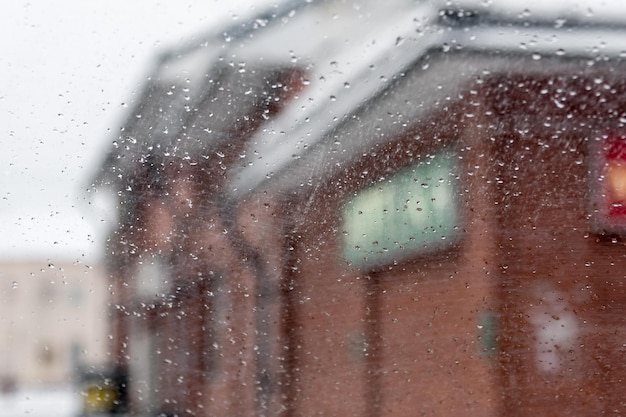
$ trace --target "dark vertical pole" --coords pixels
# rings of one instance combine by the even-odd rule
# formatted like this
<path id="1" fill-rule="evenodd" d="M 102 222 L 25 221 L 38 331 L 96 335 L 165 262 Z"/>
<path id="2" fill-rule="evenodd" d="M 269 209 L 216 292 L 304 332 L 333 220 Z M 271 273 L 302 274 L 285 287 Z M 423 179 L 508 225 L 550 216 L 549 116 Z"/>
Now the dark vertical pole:
<path id="1" fill-rule="evenodd" d="M 264 417 L 268 415 L 269 411 L 269 405 L 273 382 L 270 375 L 271 363 L 271 343 L 272 333 L 270 330 L 272 317 L 270 305 L 268 305 L 271 301 L 276 299 L 275 290 L 269 281 L 267 274 L 267 269 L 262 257 L 257 253 L 253 251 L 251 255 L 256 277 L 257 294 L 256 295 L 256 344 L 258 348 L 257 353 L 256 375 L 257 397 L 257 408 L 259 417 Z"/>
<path id="2" fill-rule="evenodd" d="M 365 278 L 365 303 L 366 343 L 365 350 L 366 356 L 365 377 L 367 382 L 365 391 L 366 417 L 377 417 L 380 415 L 381 393 L 381 343 L 383 342 L 381 338 L 381 311 L 380 280 L 378 274 L 371 274 Z"/>
<path id="3" fill-rule="evenodd" d="M 298 365 L 298 347 L 300 344 L 299 323 L 297 307 L 297 270 L 297 242 L 292 229 L 285 232 L 285 246 L 284 279 L 282 286 L 283 313 L 281 319 L 283 332 L 285 340 L 285 347 L 284 371 L 282 381 L 282 394 L 284 398 L 286 409 L 285 417 L 292 417 L 296 415 L 296 403 L 298 396 L 298 379 L 297 375 Z"/>

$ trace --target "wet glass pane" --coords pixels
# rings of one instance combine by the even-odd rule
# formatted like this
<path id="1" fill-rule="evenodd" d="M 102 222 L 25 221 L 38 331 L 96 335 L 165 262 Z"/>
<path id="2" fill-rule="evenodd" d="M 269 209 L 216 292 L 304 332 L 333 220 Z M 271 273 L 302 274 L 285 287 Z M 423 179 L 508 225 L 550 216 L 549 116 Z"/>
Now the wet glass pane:
<path id="1" fill-rule="evenodd" d="M 624 343 L 626 240 L 626 26 L 621 2 L 578 2 L 305 0 L 159 3 L 114 1 L 101 5 L 68 0 L 60 2 L 11 2 L 3 13 L 1 100 L 5 139 L 0 186 L 0 416 L 256 416 L 345 415 L 376 417 L 415 415 L 548 416 L 623 415 Z"/>

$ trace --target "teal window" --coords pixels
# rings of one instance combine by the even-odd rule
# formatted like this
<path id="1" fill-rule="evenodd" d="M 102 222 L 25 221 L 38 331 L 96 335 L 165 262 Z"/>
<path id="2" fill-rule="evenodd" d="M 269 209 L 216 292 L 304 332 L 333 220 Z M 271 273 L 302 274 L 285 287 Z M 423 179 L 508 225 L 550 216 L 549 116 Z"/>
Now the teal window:
<path id="1" fill-rule="evenodd" d="M 359 266 L 372 266 L 400 261 L 409 257 L 444 248 L 452 244 L 456 238 L 459 218 L 456 196 L 457 190 L 456 155 L 452 152 L 447 151 L 425 158 L 416 164 L 403 169 L 391 177 L 356 192 L 355 196 L 344 204 L 342 213 L 344 234 L 344 257 L 353 264 Z"/>

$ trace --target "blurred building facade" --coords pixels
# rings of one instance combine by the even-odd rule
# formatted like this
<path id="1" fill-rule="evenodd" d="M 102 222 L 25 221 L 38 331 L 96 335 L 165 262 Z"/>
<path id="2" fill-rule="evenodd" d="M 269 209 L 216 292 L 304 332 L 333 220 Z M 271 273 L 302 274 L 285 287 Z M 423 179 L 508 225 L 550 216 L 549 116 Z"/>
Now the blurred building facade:
<path id="1" fill-rule="evenodd" d="M 5 261 L 0 264 L 0 297 L 1 301 L 0 326 L 0 358 L 1 364 L 0 379 L 7 389 L 18 386 L 55 385 L 72 383 L 84 368 L 102 365 L 108 361 L 107 351 L 108 347 L 108 287 L 102 267 L 68 263 L 53 264 L 34 260 L 24 261 Z"/>
<path id="2" fill-rule="evenodd" d="M 617 278 L 626 266 L 623 238 L 626 221 L 618 211 L 626 137 L 620 115 L 626 113 L 622 26 L 606 23 L 564 25 L 560 10 L 530 16 L 482 3 L 476 5 L 398 2 L 284 2 L 247 22 L 219 31 L 214 37 L 163 54 L 97 178 L 98 187 L 111 187 L 119 199 L 120 222 L 111 235 L 108 251 L 112 305 L 112 354 L 128 379 L 128 412 L 196 416 L 237 415 L 357 415 L 370 417 L 404 415 L 560 415 L 584 409 L 591 415 L 621 409 L 623 367 L 619 334 L 625 323 L 619 312 L 626 296 Z M 608 38 L 601 50 L 585 43 Z M 533 48 L 519 48 L 531 36 Z"/>

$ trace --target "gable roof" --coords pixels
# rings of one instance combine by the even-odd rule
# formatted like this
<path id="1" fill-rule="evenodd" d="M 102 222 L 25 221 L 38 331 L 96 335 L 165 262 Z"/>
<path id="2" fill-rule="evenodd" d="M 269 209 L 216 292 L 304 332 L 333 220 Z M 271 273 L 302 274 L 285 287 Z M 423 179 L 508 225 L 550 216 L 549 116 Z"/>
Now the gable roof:
<path id="1" fill-rule="evenodd" d="M 340 132 L 348 132 L 357 122 L 366 129 L 367 117 L 378 120 L 385 110 L 381 105 L 387 90 L 410 70 L 422 66 L 420 83 L 426 86 L 444 80 L 447 90 L 429 91 L 424 87 L 421 92 L 423 99 L 412 102 L 417 112 L 454 87 L 454 83 L 436 77 L 444 73 L 450 77 L 469 76 L 472 70 L 468 61 L 455 71 L 432 65 L 440 57 L 471 53 L 509 54 L 533 59 L 544 56 L 587 57 L 593 60 L 605 57 L 620 58 L 626 48 L 624 26 L 611 20 L 611 9 L 602 9 L 592 17 L 586 8 L 566 8 L 562 1 L 536 5 L 533 13 L 527 12 L 526 3 L 494 0 L 490 3 L 462 0 L 452 2 L 395 0 L 391 2 L 363 1 L 361 9 L 355 10 L 352 3 L 317 0 L 280 2 L 242 24 L 233 24 L 199 37 L 194 41 L 163 53 L 136 106 L 130 113 L 126 123 L 95 180 L 97 184 L 116 184 L 143 155 L 157 150 L 198 153 L 230 139 L 223 132 L 227 126 L 255 105 L 271 72 L 281 66 L 297 66 L 307 72 L 306 89 L 277 117 L 270 120 L 250 139 L 245 168 L 231 171 L 229 188 L 233 198 L 240 198 L 271 179 L 293 189 L 304 183 L 324 160 L 338 164 L 360 148 L 343 149 L 340 158 L 332 146 Z M 242 87 L 256 85 L 256 94 Z"/>
<path id="2" fill-rule="evenodd" d="M 240 41 L 251 38 L 256 31 L 271 31 L 288 16 L 319 4 L 323 0 L 283 0 L 268 5 L 264 11 L 247 20 L 230 24 L 216 30 L 212 30 L 176 47 L 164 51 L 156 59 L 154 69 L 144 85 L 135 106 L 129 111 L 126 119 L 98 171 L 90 183 L 97 186 L 112 186 L 119 189 L 120 178 L 132 172 L 133 164 L 147 153 L 167 151 L 185 129 L 188 121 L 197 116 L 197 106 L 206 102 L 207 94 L 217 91 L 230 91 L 237 96 L 238 105 L 245 107 L 249 95 L 242 92 L 235 93 L 234 89 L 266 78 L 263 65 L 251 65 L 248 71 L 229 70 L 229 62 L 226 58 Z"/>
<path id="3" fill-rule="evenodd" d="M 312 178 L 319 178 L 378 141 L 385 141 L 395 127 L 384 123 L 386 115 L 398 110 L 398 103 L 406 103 L 402 111 L 405 120 L 418 120 L 424 112 L 446 97 L 454 96 L 460 85 L 483 70 L 488 55 L 490 69 L 505 71 L 513 69 L 512 63 L 529 71 L 540 71 L 549 67 L 546 63 L 550 57 L 562 58 L 564 62 L 577 58 L 587 59 L 590 64 L 607 59 L 621 60 L 626 53 L 626 25 L 612 20 L 609 12 L 584 21 L 578 14 L 571 21 L 563 8 L 545 7 L 546 12 L 526 15 L 512 12 L 500 3 L 495 9 L 468 8 L 469 1 L 452 8 L 439 9 L 428 3 L 416 5 L 409 13 L 398 18 L 398 25 L 388 32 L 375 31 L 380 46 L 359 60 L 347 58 L 369 47 L 367 42 L 341 56 L 349 66 L 336 83 L 330 83 L 321 91 L 303 92 L 302 106 L 294 105 L 289 112 L 274 120 L 251 141 L 255 150 L 255 157 L 245 169 L 232 172 L 230 188 L 234 199 L 241 198 L 254 189 L 271 185 L 284 192 L 307 192 Z M 395 90 L 396 97 L 389 100 L 389 90 L 395 84 L 412 84 L 412 91 L 402 91 L 403 85 Z M 412 80 L 403 80 L 410 71 Z"/>

